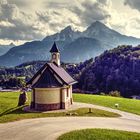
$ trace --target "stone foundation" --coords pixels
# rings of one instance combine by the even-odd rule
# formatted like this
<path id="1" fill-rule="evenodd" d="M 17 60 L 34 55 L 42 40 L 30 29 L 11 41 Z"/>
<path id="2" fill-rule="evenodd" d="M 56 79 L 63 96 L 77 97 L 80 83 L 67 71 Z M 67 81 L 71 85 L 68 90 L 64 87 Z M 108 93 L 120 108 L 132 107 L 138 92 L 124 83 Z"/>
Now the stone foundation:
<path id="1" fill-rule="evenodd" d="M 38 111 L 50 111 L 54 110 L 67 109 L 71 104 L 71 102 L 62 103 L 48 104 L 39 104 L 32 102 L 31 103 L 30 108 L 33 109 L 37 110 Z"/>
<path id="2" fill-rule="evenodd" d="M 63 109 L 67 108 L 65 106 L 65 103 L 61 103 L 61 108 Z"/>
<path id="3" fill-rule="evenodd" d="M 66 109 L 70 107 L 73 103 L 73 99 L 71 97 L 71 99 L 64 103 L 63 102 L 59 103 L 49 104 L 40 104 L 32 102 L 31 103 L 30 108 L 33 109 L 37 110 L 38 111 L 50 111 L 55 110 Z"/>
<path id="4" fill-rule="evenodd" d="M 57 110 L 61 109 L 61 104 L 60 103 L 50 104 L 39 104 L 35 103 L 35 110 L 42 111 L 46 111 Z"/>
<path id="5" fill-rule="evenodd" d="M 67 102 L 63 103 L 62 104 L 62 109 L 68 109 L 73 103 L 72 99 L 68 100 Z"/>
<path id="6" fill-rule="evenodd" d="M 33 109 L 35 108 L 35 102 L 31 102 L 30 108 Z"/>

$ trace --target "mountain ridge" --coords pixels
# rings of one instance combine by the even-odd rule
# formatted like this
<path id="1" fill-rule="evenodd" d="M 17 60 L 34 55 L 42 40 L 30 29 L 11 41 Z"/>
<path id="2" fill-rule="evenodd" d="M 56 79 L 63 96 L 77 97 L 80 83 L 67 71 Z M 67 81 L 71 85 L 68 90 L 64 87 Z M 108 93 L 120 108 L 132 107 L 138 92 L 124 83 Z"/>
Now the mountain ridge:
<path id="1" fill-rule="evenodd" d="M 78 63 L 92 57 L 95 57 L 104 51 L 110 49 L 117 47 L 119 45 L 130 45 L 128 44 L 135 46 L 139 44 L 140 44 L 140 39 L 133 37 L 123 35 L 114 30 L 109 28 L 105 25 L 102 23 L 98 21 L 92 23 L 84 32 L 74 31 L 71 26 L 68 26 L 59 32 L 49 36 L 46 36 L 43 40 L 39 41 L 36 41 L 28 42 L 24 44 L 17 47 L 15 47 L 11 49 L 5 54 L 1 56 L 0 57 L 0 66 L 8 66 L 6 67 L 15 66 L 25 62 L 37 60 L 49 60 L 50 56 L 49 51 L 54 41 L 55 41 L 59 48 L 61 52 L 62 58 L 61 56 L 63 62 L 74 62 Z"/>
<path id="2" fill-rule="evenodd" d="M 8 52 L 11 48 L 15 47 L 15 44 L 13 43 L 11 43 L 7 45 L 0 44 L 0 56 L 1 56 Z"/>

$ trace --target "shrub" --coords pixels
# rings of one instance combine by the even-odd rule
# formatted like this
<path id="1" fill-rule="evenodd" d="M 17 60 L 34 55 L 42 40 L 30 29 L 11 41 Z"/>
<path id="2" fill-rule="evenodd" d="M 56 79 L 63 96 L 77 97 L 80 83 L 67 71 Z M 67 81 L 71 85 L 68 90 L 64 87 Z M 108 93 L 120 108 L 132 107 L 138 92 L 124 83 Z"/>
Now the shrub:
<path id="1" fill-rule="evenodd" d="M 101 92 L 100 95 L 104 96 L 107 95 L 103 92 Z"/>
<path id="2" fill-rule="evenodd" d="M 116 97 L 120 97 L 120 92 L 118 91 L 113 91 L 109 92 L 109 95 L 112 96 Z"/>

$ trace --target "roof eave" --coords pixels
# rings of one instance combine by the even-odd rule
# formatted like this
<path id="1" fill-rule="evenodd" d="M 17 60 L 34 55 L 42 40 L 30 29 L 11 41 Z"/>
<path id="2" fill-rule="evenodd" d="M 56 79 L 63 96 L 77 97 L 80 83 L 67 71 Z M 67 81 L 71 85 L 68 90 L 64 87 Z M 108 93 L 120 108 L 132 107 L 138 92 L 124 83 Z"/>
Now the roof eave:
<path id="1" fill-rule="evenodd" d="M 74 81 L 70 83 L 68 84 L 71 85 L 78 83 L 77 81 Z"/>

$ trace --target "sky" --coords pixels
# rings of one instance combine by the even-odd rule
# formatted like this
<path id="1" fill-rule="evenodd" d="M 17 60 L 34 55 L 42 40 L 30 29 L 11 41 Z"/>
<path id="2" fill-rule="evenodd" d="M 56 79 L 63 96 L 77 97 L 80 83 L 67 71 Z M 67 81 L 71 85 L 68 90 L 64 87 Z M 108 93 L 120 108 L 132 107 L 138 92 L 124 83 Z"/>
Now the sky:
<path id="1" fill-rule="evenodd" d="M 89 25 L 98 20 L 105 24 L 109 27 L 123 34 L 140 38 L 140 0 L 0 0 L 0 44 L 8 44 L 12 42 L 16 44 L 16 45 L 21 44 L 27 41 L 40 40 L 44 38 L 45 36 L 53 34 L 60 31 L 67 26 L 71 25 L 74 30 L 84 31 Z"/>

